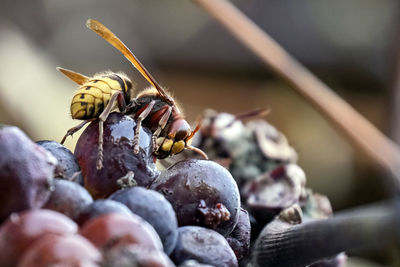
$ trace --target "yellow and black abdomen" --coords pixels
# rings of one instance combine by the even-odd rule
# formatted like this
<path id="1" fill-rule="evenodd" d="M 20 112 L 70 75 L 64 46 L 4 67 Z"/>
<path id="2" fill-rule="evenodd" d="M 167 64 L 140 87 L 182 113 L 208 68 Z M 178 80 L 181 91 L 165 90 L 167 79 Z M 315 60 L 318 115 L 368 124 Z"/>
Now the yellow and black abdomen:
<path id="1" fill-rule="evenodd" d="M 84 120 L 98 117 L 107 105 L 109 102 L 112 95 L 117 92 L 123 90 L 120 81 L 110 75 L 108 75 L 112 77 L 105 76 L 95 77 L 87 82 L 80 86 L 78 90 L 75 94 L 72 100 L 71 107 L 71 115 L 73 119 L 77 119 Z"/>

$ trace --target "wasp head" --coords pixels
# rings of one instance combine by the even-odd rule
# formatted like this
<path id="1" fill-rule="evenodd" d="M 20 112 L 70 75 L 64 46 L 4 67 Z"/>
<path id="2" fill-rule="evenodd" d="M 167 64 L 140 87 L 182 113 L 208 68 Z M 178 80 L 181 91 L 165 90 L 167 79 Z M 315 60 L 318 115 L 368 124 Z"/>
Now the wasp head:
<path id="1" fill-rule="evenodd" d="M 201 150 L 195 147 L 191 146 L 191 140 L 194 135 L 200 128 L 200 124 L 199 123 L 193 131 L 192 131 L 190 126 L 185 119 L 180 118 L 172 122 L 169 132 L 166 137 L 159 137 L 157 140 L 157 148 L 158 148 L 156 152 L 157 158 L 162 159 L 167 157 L 171 155 L 177 154 L 181 152 L 186 148 L 192 150 L 201 155 L 204 159 L 208 159 L 207 155 Z"/>

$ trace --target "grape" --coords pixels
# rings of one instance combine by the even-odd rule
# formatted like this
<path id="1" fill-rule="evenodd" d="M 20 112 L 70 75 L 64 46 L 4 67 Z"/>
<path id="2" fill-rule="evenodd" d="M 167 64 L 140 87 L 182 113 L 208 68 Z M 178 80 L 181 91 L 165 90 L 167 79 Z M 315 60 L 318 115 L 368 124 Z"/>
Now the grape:
<path id="1" fill-rule="evenodd" d="M 73 234 L 77 232 L 77 225 L 67 217 L 62 214 L 49 210 L 43 210 L 37 209 L 13 214 L 0 226 L 0 258 L 1 266 L 5 267 L 10 266 L 14 266 L 19 258 L 30 245 L 37 240 L 48 234 Z"/>
<path id="2" fill-rule="evenodd" d="M 96 166 L 98 148 L 98 121 L 94 121 L 84 130 L 77 143 L 75 150 L 75 155 L 81 168 L 84 179 L 84 185 L 95 199 L 104 198 L 121 188 L 117 185 L 117 180 L 126 175 L 129 171 L 133 171 L 136 183 L 141 186 L 147 186 L 160 174 L 155 166 L 153 159 L 151 141 L 152 133 L 147 129 L 143 127 L 140 130 L 139 140 L 140 150 L 139 154 L 134 154 L 132 145 L 136 123 L 131 117 L 122 115 L 121 113 L 116 112 L 111 113 L 104 124 L 104 149 L 103 153 L 104 157 L 103 162 L 104 167 L 97 171 Z"/>
<path id="3" fill-rule="evenodd" d="M 172 204 L 177 216 L 179 226 L 192 225 L 199 225 L 214 229 L 225 236 L 231 233 L 237 222 L 240 208 L 240 198 L 238 189 L 236 184 L 229 172 L 224 168 L 216 163 L 211 161 L 191 159 L 179 162 L 162 172 L 159 178 L 155 180 L 151 187 L 153 189 L 164 194 L 165 198 Z"/>
<path id="4" fill-rule="evenodd" d="M 43 147 L 53 155 L 57 159 L 58 163 L 56 167 L 54 176 L 58 178 L 69 180 L 83 185 L 83 178 L 81 173 L 80 168 L 76 159 L 72 152 L 64 146 L 56 141 L 43 140 L 41 141 L 37 141 L 36 143 Z"/>
<path id="5" fill-rule="evenodd" d="M 132 213 L 128 207 L 121 203 L 113 200 L 107 199 L 98 199 L 100 200 L 96 200 L 85 208 L 85 209 L 81 211 L 76 220 L 76 221 L 79 225 L 83 225 L 86 221 L 88 221 L 99 216 L 111 213 L 119 213 L 124 214 L 128 216 L 132 215 Z"/>
<path id="6" fill-rule="evenodd" d="M 42 207 L 48 209 L 60 212 L 74 220 L 76 219 L 80 212 L 93 202 L 93 200 L 91 196 L 85 188 L 78 184 L 71 181 L 60 179 L 54 179 L 54 190 L 46 204 Z"/>
<path id="7" fill-rule="evenodd" d="M 177 244 L 171 255 L 172 260 L 177 264 L 180 264 L 187 260 L 192 259 L 196 260 L 200 263 L 211 264 L 220 267 L 228 266 L 229 267 L 238 266 L 237 260 L 235 255 L 228 243 L 222 235 L 212 230 L 197 226 L 185 226 L 178 229 L 179 232 Z"/>
<path id="8" fill-rule="evenodd" d="M 87 240 L 81 236 L 77 235 L 48 235 L 37 241 L 24 253 L 17 266 L 18 267 L 31 267 L 54 266 L 75 266 L 94 267 L 98 266 L 102 259 L 101 253 Z"/>
<path id="9" fill-rule="evenodd" d="M 140 217 L 133 214 L 129 216 L 117 213 L 112 213 L 110 214 L 102 215 L 86 222 L 81 228 L 80 233 L 94 244 L 98 248 L 106 250 L 114 246 L 117 246 L 131 244 L 138 244 L 149 248 L 162 250 L 162 243 L 154 228 Z"/>
<path id="10" fill-rule="evenodd" d="M 239 219 L 237 224 L 232 233 L 226 238 L 229 244 L 233 250 L 238 260 L 239 261 L 243 259 L 248 254 L 250 245 L 250 233 L 251 229 L 249 217 L 248 212 L 242 208 L 241 209 L 239 215 Z"/>
<path id="11" fill-rule="evenodd" d="M 52 184 L 54 171 L 57 161 L 48 151 L 31 141 L 18 127 L 6 126 L 0 127 L 0 187 L 1 191 L 0 196 L 0 222 L 4 221 L 12 212 L 17 212 L 32 208 L 40 208 L 47 200 L 51 193 L 50 189 Z"/>
<path id="12" fill-rule="evenodd" d="M 153 226 L 159 235 L 163 243 L 165 253 L 170 254 L 174 248 L 178 234 L 177 229 L 177 221 L 175 213 L 170 203 L 166 200 L 164 196 L 158 192 L 140 187 L 132 187 L 134 188 L 124 189 L 116 192 L 110 196 L 110 199 L 123 203 L 134 213 L 140 216 Z"/>
<path id="13" fill-rule="evenodd" d="M 125 267 L 129 266 L 144 267 L 171 267 L 175 266 L 165 253 L 159 250 L 151 249 L 138 245 L 134 244 L 134 245 L 123 246 L 119 246 L 112 249 L 108 251 L 105 255 L 105 259 L 102 265 L 104 267 Z"/>
<path id="14" fill-rule="evenodd" d="M 286 165 L 282 165 L 263 175 L 252 181 L 248 182 L 242 190 L 244 200 L 249 211 L 260 223 L 264 224 L 269 222 L 282 210 L 300 201 L 306 194 L 305 188 L 306 178 L 302 169 L 297 164 L 288 164 Z"/>
<path id="15" fill-rule="evenodd" d="M 301 200 L 302 211 L 305 218 L 306 219 L 323 219 L 327 218 L 333 214 L 333 212 L 331 204 L 329 200 L 326 196 L 316 193 L 314 193 L 309 189 L 305 198 Z"/>
<path id="16" fill-rule="evenodd" d="M 202 126 L 199 134 L 194 137 L 193 144 L 206 152 L 210 159 L 223 163 L 228 169 L 237 182 L 240 187 L 246 183 L 273 169 L 282 164 L 293 163 L 297 161 L 297 154 L 293 148 L 289 145 L 284 135 L 266 121 L 258 119 L 250 121 L 244 125 L 242 119 L 247 118 L 256 117 L 262 114 L 263 110 L 256 110 L 249 112 L 236 115 L 222 112 L 222 114 L 212 110 L 206 110 L 201 124 Z"/>

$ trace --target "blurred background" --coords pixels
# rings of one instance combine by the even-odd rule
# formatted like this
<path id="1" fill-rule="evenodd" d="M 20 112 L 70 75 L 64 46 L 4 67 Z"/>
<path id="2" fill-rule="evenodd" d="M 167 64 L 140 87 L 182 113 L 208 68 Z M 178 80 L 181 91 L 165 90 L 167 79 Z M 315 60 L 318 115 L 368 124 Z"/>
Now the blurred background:
<path id="1" fill-rule="evenodd" d="M 146 82 L 120 53 L 84 26 L 88 18 L 98 19 L 119 36 L 144 64 L 162 85 L 166 86 L 182 106 L 190 123 L 207 108 L 233 113 L 240 113 L 262 107 L 269 107 L 271 112 L 266 119 L 284 133 L 299 155 L 299 164 L 306 171 L 309 187 L 329 197 L 335 211 L 386 198 L 389 191 L 384 180 L 384 173 L 351 146 L 317 112 L 283 81 L 276 76 L 193 1 L 181 0 L 168 1 L 154 0 L 81 1 L 41 0 L 3 0 L 0 12 L 0 122 L 19 126 L 34 140 L 50 139 L 60 141 L 66 130 L 80 122 L 70 119 L 69 107 L 76 85 L 56 71 L 55 67 L 62 66 L 90 76 L 97 72 L 107 70 L 126 72 L 136 83 L 138 90 L 147 86 Z M 238 0 L 233 2 L 286 49 L 375 125 L 398 142 L 400 141 L 400 126 L 398 119 L 400 105 L 400 2 L 396 0 L 339 0 L 335 1 L 289 0 Z M 67 140 L 66 145 L 73 150 L 78 134 Z"/>

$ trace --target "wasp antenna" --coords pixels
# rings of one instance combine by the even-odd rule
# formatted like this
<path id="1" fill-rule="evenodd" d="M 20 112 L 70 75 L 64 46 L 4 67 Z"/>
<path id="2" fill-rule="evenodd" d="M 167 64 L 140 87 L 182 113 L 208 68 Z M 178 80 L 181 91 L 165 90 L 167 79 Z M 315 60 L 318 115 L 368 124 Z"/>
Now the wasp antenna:
<path id="1" fill-rule="evenodd" d="M 195 121 L 197 121 L 195 129 L 192 131 L 190 135 L 186 138 L 186 142 L 193 138 L 193 137 L 198 130 L 200 129 L 201 125 L 201 117 L 199 116 L 197 120 Z"/>
<path id="2" fill-rule="evenodd" d="M 270 109 L 268 108 L 262 108 L 258 109 L 243 113 L 234 116 L 238 120 L 242 120 L 254 117 L 259 117 L 268 115 L 270 113 Z"/>
<path id="3" fill-rule="evenodd" d="M 208 157 L 205 152 L 198 148 L 187 144 L 186 147 L 186 148 L 195 152 L 202 156 L 205 160 L 208 160 Z M 196 126 L 194 130 L 191 133 L 186 139 L 186 143 L 190 140 L 192 139 L 196 132 L 200 129 L 201 125 L 201 121 L 200 118 L 202 117 L 200 117 L 196 120 L 198 121 Z"/>
<path id="4" fill-rule="evenodd" d="M 56 68 L 56 69 L 73 81 L 79 85 L 81 85 L 89 81 L 90 77 L 84 75 L 74 71 L 67 69 L 59 67 Z"/>
<path id="5" fill-rule="evenodd" d="M 197 153 L 203 157 L 203 159 L 208 160 L 208 157 L 205 152 L 200 149 L 196 147 L 190 146 L 192 145 L 187 145 L 186 148 L 193 151 Z"/>
<path id="6" fill-rule="evenodd" d="M 87 19 L 86 26 L 100 36 L 114 47 L 123 54 L 142 75 L 149 83 L 155 87 L 165 101 L 171 105 L 175 104 L 173 99 L 169 96 L 167 94 L 158 83 L 147 70 L 144 66 L 126 45 L 110 30 L 100 22 L 96 20 L 92 19 Z"/>

